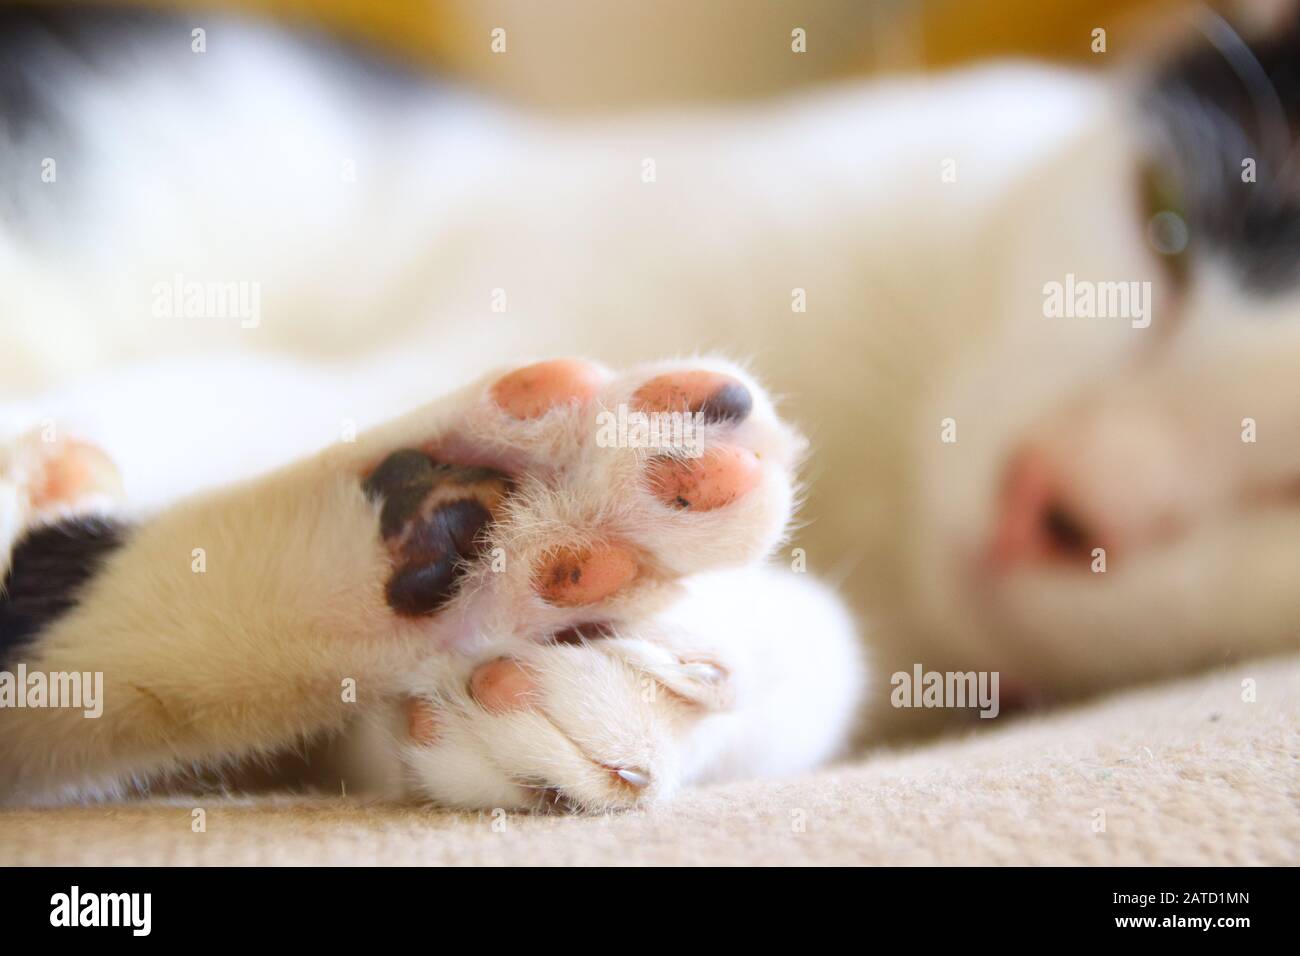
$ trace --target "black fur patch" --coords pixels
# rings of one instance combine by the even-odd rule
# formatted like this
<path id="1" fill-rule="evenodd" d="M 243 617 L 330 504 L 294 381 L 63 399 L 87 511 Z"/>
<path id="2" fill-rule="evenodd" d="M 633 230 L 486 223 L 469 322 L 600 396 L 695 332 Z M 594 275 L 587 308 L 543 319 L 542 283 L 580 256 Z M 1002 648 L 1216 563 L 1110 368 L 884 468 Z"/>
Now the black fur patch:
<path id="1" fill-rule="evenodd" d="M 1295 146 L 1300 133 L 1300 18 L 1274 36 L 1248 46 L 1220 17 L 1208 16 L 1202 25 L 1208 42 L 1192 54 L 1173 62 L 1157 79 L 1143 105 L 1155 124 L 1157 163 L 1180 200 L 1177 211 L 1188 224 L 1192 250 L 1228 263 L 1246 291 L 1262 294 L 1285 292 L 1300 285 L 1300 150 Z M 1254 159 L 1256 182 L 1243 182 L 1243 160 Z"/>
<path id="2" fill-rule="evenodd" d="M 17 543 L 0 598 L 0 669 L 6 669 L 18 651 L 35 640 L 41 631 L 77 604 L 81 592 L 110 556 L 124 544 L 128 528 L 123 523 L 97 518 L 80 518 L 35 528 Z"/>

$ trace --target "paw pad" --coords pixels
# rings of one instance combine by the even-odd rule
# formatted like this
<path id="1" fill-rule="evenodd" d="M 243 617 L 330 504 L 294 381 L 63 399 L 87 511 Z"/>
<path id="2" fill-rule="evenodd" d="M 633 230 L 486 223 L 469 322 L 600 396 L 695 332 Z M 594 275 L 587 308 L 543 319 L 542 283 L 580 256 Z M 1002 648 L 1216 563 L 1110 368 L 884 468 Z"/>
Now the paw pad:
<path id="1" fill-rule="evenodd" d="M 640 570 L 636 557 L 629 547 L 613 543 L 601 543 L 588 548 L 562 548 L 552 552 L 539 569 L 534 579 L 534 589 L 547 603 L 561 607 L 577 607 L 595 603 L 613 595 L 636 579 Z"/>
<path id="2" fill-rule="evenodd" d="M 710 511 L 730 504 L 756 487 L 761 477 L 760 462 L 754 453 L 740 447 L 726 446 L 710 449 L 698 458 L 680 458 L 662 457 L 654 459 L 647 465 L 645 477 L 654 494 L 667 505 L 684 510 Z"/>
<path id="3" fill-rule="evenodd" d="M 560 359 L 539 363 L 519 369 L 504 376 L 492 387 L 492 396 L 497 405 L 514 418 L 533 419 L 540 417 L 556 406 L 569 403 L 583 403 L 593 399 L 603 384 L 603 376 L 597 368 L 587 363 L 572 359 Z"/>
<path id="4" fill-rule="evenodd" d="M 510 479 L 488 468 L 440 465 L 418 450 L 406 449 L 391 453 L 365 480 L 362 487 L 372 500 L 382 500 L 379 530 L 397 567 L 386 585 L 387 604 L 400 615 L 415 616 L 433 613 L 449 600 L 466 563 L 480 554 L 482 533 L 511 487 Z"/>
<path id="5" fill-rule="evenodd" d="M 27 491 L 31 506 L 39 512 L 75 507 L 80 503 L 101 496 L 113 499 L 120 498 L 123 492 L 122 480 L 116 465 L 101 449 L 84 441 L 69 439 L 48 442 L 42 437 L 38 442 L 33 434 L 23 442 L 30 441 L 32 449 L 30 481 Z"/>
<path id="6" fill-rule="evenodd" d="M 498 714 L 527 709 L 535 698 L 537 688 L 532 675 L 517 661 L 507 658 L 502 658 L 483 665 L 476 669 L 470 679 L 470 694 L 488 712 Z"/>
<path id="7" fill-rule="evenodd" d="M 419 746 L 434 746 L 438 741 L 438 722 L 433 703 L 419 698 L 408 698 L 405 703 L 408 737 Z"/>
<path id="8" fill-rule="evenodd" d="M 732 377 L 711 371 L 693 370 L 665 374 L 651 380 L 635 392 L 633 403 L 637 410 L 651 412 L 686 412 L 702 414 L 705 423 L 736 422 L 744 420 L 752 410 L 753 402 L 751 394 L 744 384 Z"/>

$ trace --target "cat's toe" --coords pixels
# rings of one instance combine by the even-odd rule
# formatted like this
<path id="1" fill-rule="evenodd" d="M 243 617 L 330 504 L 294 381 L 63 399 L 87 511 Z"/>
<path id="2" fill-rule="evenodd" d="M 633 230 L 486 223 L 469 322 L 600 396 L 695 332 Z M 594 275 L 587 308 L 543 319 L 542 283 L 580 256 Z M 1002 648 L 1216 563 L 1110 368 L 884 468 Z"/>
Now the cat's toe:
<path id="1" fill-rule="evenodd" d="M 524 664 L 514 659 L 500 658 L 479 666 L 471 675 L 469 684 L 471 697 L 487 712 L 497 714 L 520 710 L 527 710 L 537 698 L 538 690 L 535 677 Z"/>
<path id="2" fill-rule="evenodd" d="M 498 407 L 514 418 L 523 419 L 535 419 L 565 405 L 581 405 L 594 399 L 605 381 L 605 375 L 597 366 L 577 359 L 555 359 L 523 367 L 503 376 L 491 387 L 491 395 Z"/>
<path id="3" fill-rule="evenodd" d="M 697 458 L 675 458 L 666 456 L 653 459 L 645 469 L 645 480 L 657 498 L 669 506 L 684 510 L 709 511 L 729 505 L 755 488 L 761 479 L 761 465 L 756 455 L 747 449 L 733 446 L 722 446 L 707 450 Z"/>
<path id="4" fill-rule="evenodd" d="M 561 607 L 580 607 L 597 603 L 612 596 L 635 581 L 639 572 L 639 559 L 632 549 L 619 543 L 601 542 L 593 545 L 577 547 L 568 546 L 560 547 L 540 561 L 534 580 L 534 587 L 539 596 L 549 604 Z"/>
<path id="5" fill-rule="evenodd" d="M 408 741 L 403 755 L 416 792 L 437 802 L 472 809 L 499 807 L 524 810 L 555 809 L 596 812 L 628 808 L 664 798 L 676 789 L 680 777 L 674 740 L 683 727 L 684 710 L 676 694 L 655 692 L 657 677 L 638 666 L 635 653 L 617 646 L 644 643 L 622 639 L 581 645 L 551 644 L 522 649 L 517 657 L 492 658 L 471 667 L 466 680 L 443 677 L 423 688 L 419 674 L 412 678 L 412 698 L 406 703 Z"/>
<path id="6" fill-rule="evenodd" d="M 675 412 L 697 414 L 707 423 L 740 422 L 747 418 L 753 407 L 753 397 L 748 387 L 736 377 L 721 372 L 698 369 L 687 369 L 657 375 L 636 390 L 633 396 L 633 405 L 638 411 L 665 413 Z"/>

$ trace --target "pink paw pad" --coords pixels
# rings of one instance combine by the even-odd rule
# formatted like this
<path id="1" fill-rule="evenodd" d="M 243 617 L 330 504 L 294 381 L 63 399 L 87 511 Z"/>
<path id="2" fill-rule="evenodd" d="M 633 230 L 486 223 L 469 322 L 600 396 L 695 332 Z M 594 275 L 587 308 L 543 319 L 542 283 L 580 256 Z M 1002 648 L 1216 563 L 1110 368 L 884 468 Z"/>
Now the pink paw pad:
<path id="1" fill-rule="evenodd" d="M 507 658 L 502 658 L 483 665 L 475 670 L 470 679 L 470 692 L 474 699 L 488 712 L 498 714 L 528 709 L 537 692 L 534 679 L 517 661 Z"/>
<path id="2" fill-rule="evenodd" d="M 729 505 L 755 488 L 761 479 L 761 468 L 758 457 L 749 450 L 733 446 L 712 448 L 697 458 L 655 458 L 647 465 L 645 477 L 654 494 L 664 503 L 683 510 L 709 511 Z"/>
<path id="3" fill-rule="evenodd" d="M 81 498 L 99 493 L 116 495 L 121 493 L 121 480 L 117 467 L 107 455 L 93 444 L 75 440 L 66 440 L 59 448 L 58 453 L 46 460 L 40 481 L 30 489 L 30 499 L 34 508 L 43 509 L 72 504 Z"/>
<path id="4" fill-rule="evenodd" d="M 572 359 L 556 359 L 520 368 L 506 375 L 492 387 L 491 394 L 496 404 L 512 417 L 525 420 L 539 418 L 556 406 L 573 403 L 584 403 L 593 400 L 604 381 L 600 370 L 587 363 Z"/>
<path id="5" fill-rule="evenodd" d="M 405 703 L 408 736 L 415 743 L 421 746 L 432 746 L 438 742 L 438 721 L 433 704 L 426 700 L 418 698 L 408 698 Z"/>
<path id="6" fill-rule="evenodd" d="M 561 548 L 551 553 L 542 563 L 534 577 L 534 590 L 549 604 L 561 607 L 577 607 L 595 603 L 614 594 L 635 580 L 639 571 L 638 560 L 631 549 L 623 545 L 611 543 L 601 543 L 588 548 Z"/>
<path id="7" fill-rule="evenodd" d="M 654 412 L 687 412 L 701 414 L 705 422 L 740 422 L 748 416 L 752 408 L 752 396 L 744 384 L 732 377 L 720 373 L 702 370 L 691 370 L 660 375 L 640 387 L 633 397 L 633 404 L 639 411 Z"/>

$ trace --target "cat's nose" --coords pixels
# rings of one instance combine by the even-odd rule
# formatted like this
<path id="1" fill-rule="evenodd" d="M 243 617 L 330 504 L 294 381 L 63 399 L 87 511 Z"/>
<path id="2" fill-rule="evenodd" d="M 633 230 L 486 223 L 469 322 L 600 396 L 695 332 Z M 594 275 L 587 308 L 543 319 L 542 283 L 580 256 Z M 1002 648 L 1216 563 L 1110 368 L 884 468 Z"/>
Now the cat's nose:
<path id="1" fill-rule="evenodd" d="M 1172 542 L 1213 512 L 1232 492 L 1230 477 L 1216 460 L 1197 445 L 1174 417 L 1135 407 L 1095 406 L 1088 409 L 1065 410 L 1052 417 L 1031 437 L 1024 439 L 1007 461 L 996 501 L 990 556 L 995 566 L 1005 568 L 1050 562 L 1088 570 L 1104 548 L 1108 560 L 1118 551 L 1129 554 Z"/>
<path id="2" fill-rule="evenodd" d="M 1105 547 L 1096 523 L 1085 516 L 1082 505 L 1072 490 L 1065 466 L 1046 446 L 1031 444 L 1020 449 L 1012 458 L 1005 474 L 996 510 L 995 525 L 990 556 L 995 566 L 1003 568 L 1030 563 L 1087 561 L 1094 547 Z"/>

